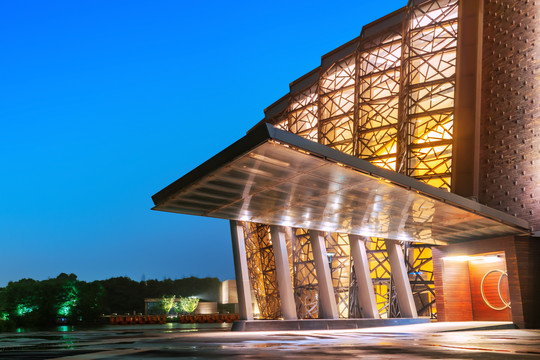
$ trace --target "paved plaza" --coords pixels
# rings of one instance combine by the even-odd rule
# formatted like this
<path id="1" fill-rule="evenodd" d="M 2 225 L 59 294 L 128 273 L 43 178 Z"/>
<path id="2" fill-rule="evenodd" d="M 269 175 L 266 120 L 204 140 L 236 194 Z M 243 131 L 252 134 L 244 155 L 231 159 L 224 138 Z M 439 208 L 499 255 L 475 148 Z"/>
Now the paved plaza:
<path id="1" fill-rule="evenodd" d="M 474 328 L 484 328 L 484 330 L 471 330 L 471 323 L 432 323 L 426 324 L 337 331 L 251 332 L 231 332 L 228 325 L 190 327 L 179 324 L 166 324 L 161 326 L 115 327 L 109 326 L 92 330 L 81 330 L 63 331 L 71 328 L 60 328 L 56 331 L 38 331 L 15 333 L 0 333 L 0 359 L 200 359 L 334 359 L 340 357 L 344 359 L 534 359 L 540 359 L 540 330 L 505 329 L 504 325 L 495 327 L 476 322 Z"/>

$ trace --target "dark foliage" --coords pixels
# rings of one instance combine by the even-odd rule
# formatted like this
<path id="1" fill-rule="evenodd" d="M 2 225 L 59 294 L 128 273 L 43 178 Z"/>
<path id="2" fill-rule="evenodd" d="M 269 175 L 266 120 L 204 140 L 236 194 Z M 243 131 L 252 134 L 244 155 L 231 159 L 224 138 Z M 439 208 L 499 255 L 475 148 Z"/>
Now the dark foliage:
<path id="1" fill-rule="evenodd" d="M 216 278 L 200 278 L 192 277 L 174 280 L 166 279 L 162 281 L 152 280 L 138 282 L 126 277 L 119 277 L 90 282 L 78 281 L 76 275 L 63 273 L 54 278 L 41 281 L 30 279 L 23 279 L 16 282 L 11 282 L 4 288 L 0 288 L 0 316 L 7 313 L 10 321 L 0 320 L 0 331 L 13 326 L 41 326 L 54 324 L 62 311 L 64 305 L 69 303 L 69 314 L 65 316 L 70 321 L 94 322 L 100 319 L 101 315 L 115 313 L 122 314 L 135 312 L 140 313 L 144 312 L 144 298 L 160 298 L 173 295 L 180 296 L 195 296 L 208 301 L 219 301 L 219 295 L 220 281 Z"/>

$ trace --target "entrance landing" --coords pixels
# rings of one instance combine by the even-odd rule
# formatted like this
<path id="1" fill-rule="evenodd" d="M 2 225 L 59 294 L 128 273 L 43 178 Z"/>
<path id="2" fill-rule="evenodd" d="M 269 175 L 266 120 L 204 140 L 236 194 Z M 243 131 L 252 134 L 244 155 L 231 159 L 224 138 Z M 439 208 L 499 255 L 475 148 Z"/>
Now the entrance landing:
<path id="1" fill-rule="evenodd" d="M 338 319 L 334 320 L 324 319 L 286 320 L 264 320 L 238 321 L 233 324 L 232 331 L 295 331 L 310 330 L 314 331 L 335 330 L 352 330 L 356 329 L 376 333 L 435 333 L 444 332 L 467 331 L 496 330 L 515 329 L 516 327 L 514 323 L 510 321 L 470 321 L 448 322 L 432 322 L 426 318 L 394 318 L 390 319 Z"/>
<path id="2" fill-rule="evenodd" d="M 430 323 L 430 319 L 426 318 L 393 318 L 389 319 L 315 319 L 293 320 L 244 320 L 238 321 L 233 324 L 232 331 L 285 331 L 308 330 L 340 330 L 390 326 L 420 324 L 425 324 Z"/>

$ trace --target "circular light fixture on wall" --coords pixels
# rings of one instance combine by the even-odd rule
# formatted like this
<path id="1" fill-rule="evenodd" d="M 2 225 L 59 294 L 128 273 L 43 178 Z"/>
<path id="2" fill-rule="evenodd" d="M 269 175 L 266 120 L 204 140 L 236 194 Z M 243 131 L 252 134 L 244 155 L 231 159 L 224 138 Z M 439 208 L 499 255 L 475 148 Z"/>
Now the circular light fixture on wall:
<path id="1" fill-rule="evenodd" d="M 491 309 L 498 310 L 503 310 L 507 308 L 511 308 L 511 302 L 509 301 L 507 302 L 502 295 L 501 290 L 501 286 L 502 280 L 504 276 L 508 276 L 507 272 L 498 269 L 494 269 L 487 272 L 486 273 L 483 277 L 481 283 L 481 294 L 484 301 Z M 498 282 L 497 288 L 500 299 L 504 305 L 500 307 L 496 307 L 491 304 L 490 304 L 485 295 L 484 290 L 484 283 L 489 274 L 493 273 L 495 272 L 499 272 L 500 276 Z"/>

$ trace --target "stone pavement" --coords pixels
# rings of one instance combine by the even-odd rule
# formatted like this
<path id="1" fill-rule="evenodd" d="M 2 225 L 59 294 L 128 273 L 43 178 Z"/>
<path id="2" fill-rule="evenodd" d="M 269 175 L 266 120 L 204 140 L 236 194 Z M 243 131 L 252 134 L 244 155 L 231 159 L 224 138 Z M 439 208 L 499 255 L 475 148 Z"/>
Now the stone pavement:
<path id="1" fill-rule="evenodd" d="M 340 357 L 346 359 L 360 358 L 365 359 L 540 359 L 540 330 L 504 329 L 509 323 L 472 323 L 436 323 L 350 330 L 326 331 L 246 332 L 230 332 L 227 326 L 201 329 L 180 327 L 176 325 L 123 327 L 108 326 L 101 329 L 68 331 L 37 331 L 21 333 L 0 333 L 0 359 L 220 359 L 334 359 Z"/>

